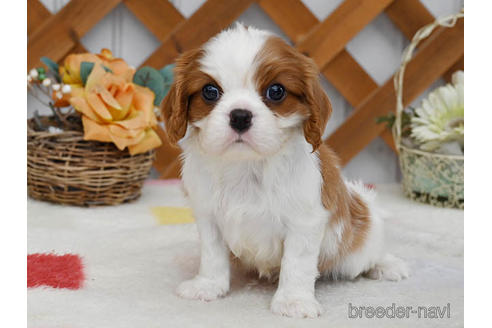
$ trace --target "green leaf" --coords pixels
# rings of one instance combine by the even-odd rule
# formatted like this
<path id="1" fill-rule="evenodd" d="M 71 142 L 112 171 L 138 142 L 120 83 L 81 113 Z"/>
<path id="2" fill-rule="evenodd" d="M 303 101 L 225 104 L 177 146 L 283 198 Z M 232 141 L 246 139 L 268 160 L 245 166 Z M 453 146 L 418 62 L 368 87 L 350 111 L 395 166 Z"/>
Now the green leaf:
<path id="1" fill-rule="evenodd" d="M 386 123 L 386 126 L 390 129 L 391 129 L 394 123 L 395 119 L 395 115 L 392 113 L 389 114 L 385 116 L 380 116 L 376 118 L 376 122 L 377 124 Z"/>
<path id="2" fill-rule="evenodd" d="M 162 75 L 162 76 L 164 80 L 164 96 L 166 96 L 170 89 L 174 79 L 173 76 L 173 70 L 175 66 L 175 64 L 171 64 L 167 65 L 158 72 Z"/>
<path id="3" fill-rule="evenodd" d="M 142 86 L 146 87 L 152 90 L 155 94 L 154 105 L 158 106 L 161 102 L 164 97 L 165 93 L 165 88 L 164 79 L 160 72 L 151 67 L 145 66 L 138 70 L 135 74 L 133 78 L 133 83 Z"/>
<path id="4" fill-rule="evenodd" d="M 84 86 L 85 86 L 88 77 L 92 71 L 94 67 L 94 63 L 90 62 L 82 62 L 80 66 L 80 76 Z"/>
<path id="5" fill-rule="evenodd" d="M 59 65 L 48 57 L 41 57 L 41 61 L 47 66 L 49 70 L 54 76 L 58 83 L 62 82 L 61 81 L 61 78 L 59 74 Z"/>

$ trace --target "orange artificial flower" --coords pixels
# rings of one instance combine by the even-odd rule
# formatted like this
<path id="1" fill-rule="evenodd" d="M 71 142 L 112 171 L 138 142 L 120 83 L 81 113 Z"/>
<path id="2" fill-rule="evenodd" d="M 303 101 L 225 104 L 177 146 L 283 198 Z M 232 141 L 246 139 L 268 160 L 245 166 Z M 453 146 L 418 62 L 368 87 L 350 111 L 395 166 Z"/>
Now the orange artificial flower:
<path id="1" fill-rule="evenodd" d="M 76 110 L 82 114 L 82 120 L 84 128 L 84 139 L 108 142 L 113 142 L 121 151 L 127 147 L 131 155 L 145 152 L 161 145 L 161 141 L 153 129 L 157 123 L 153 110 L 154 93 L 150 89 L 128 82 L 127 78 L 128 70 L 124 69 L 126 73 L 118 75 L 105 71 L 103 65 L 110 64 L 117 71 L 124 66 L 117 60 L 109 60 L 104 64 L 100 62 L 95 64 L 84 88 L 72 88 L 70 103 Z"/>
<path id="2" fill-rule="evenodd" d="M 135 74 L 135 69 L 129 66 L 123 59 L 119 58 L 114 58 L 111 51 L 109 49 L 103 48 L 100 54 L 97 55 L 103 62 L 105 66 L 109 68 L 115 75 L 124 77 L 127 82 L 131 82 L 134 74 Z"/>
<path id="3" fill-rule="evenodd" d="M 65 58 L 64 65 L 59 67 L 59 72 L 62 79 L 63 83 L 73 85 L 82 85 L 82 80 L 80 74 L 80 67 L 82 62 L 90 62 L 96 64 L 102 64 L 106 67 L 111 70 L 114 75 L 123 77 L 127 82 L 131 82 L 136 69 L 130 67 L 122 58 L 114 58 L 111 51 L 108 49 L 102 49 L 100 54 L 85 53 L 81 54 L 71 54 Z"/>
<path id="4" fill-rule="evenodd" d="M 97 64 L 102 63 L 102 61 L 97 55 L 89 53 L 82 54 L 70 54 L 65 58 L 64 65 L 59 67 L 59 72 L 62 79 L 63 83 L 71 85 L 82 85 L 82 80 L 80 74 L 80 67 L 82 62 L 91 62 Z"/>

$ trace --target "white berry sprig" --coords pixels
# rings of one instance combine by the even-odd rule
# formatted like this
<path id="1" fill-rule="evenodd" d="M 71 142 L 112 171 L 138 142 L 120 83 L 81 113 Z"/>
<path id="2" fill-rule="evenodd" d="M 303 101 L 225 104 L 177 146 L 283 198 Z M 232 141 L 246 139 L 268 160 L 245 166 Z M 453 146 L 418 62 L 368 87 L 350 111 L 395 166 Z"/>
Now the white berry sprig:
<path id="1" fill-rule="evenodd" d="M 37 67 L 30 70 L 27 76 L 27 85 L 30 92 L 36 99 L 46 106 L 51 107 L 51 103 L 54 101 L 63 99 L 64 95 L 70 94 L 71 90 L 71 86 L 67 84 L 60 83 L 55 80 L 59 80 L 59 77 L 48 77 L 45 68 L 41 67 Z"/>

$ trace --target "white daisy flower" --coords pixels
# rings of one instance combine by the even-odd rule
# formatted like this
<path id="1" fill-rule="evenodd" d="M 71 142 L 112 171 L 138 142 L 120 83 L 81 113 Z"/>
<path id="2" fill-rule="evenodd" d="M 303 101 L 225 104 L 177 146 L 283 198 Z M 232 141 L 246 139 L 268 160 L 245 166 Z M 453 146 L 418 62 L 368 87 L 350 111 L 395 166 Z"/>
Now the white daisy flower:
<path id="1" fill-rule="evenodd" d="M 452 84 L 448 84 L 433 91 L 423 101 L 420 107 L 415 110 L 416 116 L 411 118 L 411 136 L 416 140 L 419 145 L 420 149 L 427 151 L 434 151 L 440 147 L 445 143 L 452 142 L 458 142 L 463 149 L 464 135 L 464 75 L 463 71 L 458 71 L 453 74 L 452 79 Z"/>

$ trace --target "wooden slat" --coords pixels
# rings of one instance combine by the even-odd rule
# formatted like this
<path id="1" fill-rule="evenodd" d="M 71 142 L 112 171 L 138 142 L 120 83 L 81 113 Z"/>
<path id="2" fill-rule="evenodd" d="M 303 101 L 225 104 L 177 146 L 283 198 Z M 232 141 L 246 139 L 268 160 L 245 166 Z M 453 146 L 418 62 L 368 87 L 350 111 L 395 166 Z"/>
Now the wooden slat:
<path id="1" fill-rule="evenodd" d="M 318 65 L 321 69 L 338 54 L 353 37 L 357 34 L 389 5 L 394 0 L 346 0 L 302 41 L 298 45 L 298 49 L 302 52 L 308 54 Z"/>
<path id="2" fill-rule="evenodd" d="M 180 171 L 173 168 L 180 167 L 179 156 L 181 152 L 180 148 L 173 146 L 169 143 L 168 137 L 166 132 L 159 126 L 157 133 L 162 141 L 162 145 L 156 149 L 156 156 L 155 160 L 153 164 L 154 168 L 160 173 L 160 178 L 166 179 L 167 178 L 177 178 Z"/>
<path id="3" fill-rule="evenodd" d="M 175 159 L 170 165 L 165 168 L 159 178 L 162 179 L 169 179 L 180 178 L 181 170 L 181 163 L 179 159 Z"/>
<path id="4" fill-rule="evenodd" d="M 461 57 L 464 52 L 464 45 L 463 20 L 460 20 L 453 29 L 441 29 L 422 44 L 418 52 L 408 65 L 405 73 L 403 98 L 405 106 L 427 88 Z M 326 141 L 340 156 L 341 161 L 345 164 L 366 146 L 385 129 L 385 125 L 376 123 L 375 118 L 394 110 L 395 102 L 393 79 L 390 79 L 367 99 L 354 112 Z"/>
<path id="5" fill-rule="evenodd" d="M 77 46 L 78 39 L 84 35 L 120 2 L 120 0 L 72 0 L 59 11 L 56 15 L 52 15 L 39 29 L 34 32 L 28 41 L 28 69 L 41 64 L 39 60 L 41 56 L 47 56 L 57 61 L 64 57 L 70 50 Z"/>
<path id="6" fill-rule="evenodd" d="M 198 9 L 190 18 L 180 25 L 146 61 L 143 65 L 159 68 L 172 62 L 177 55 L 182 52 L 198 46 L 206 41 L 211 37 L 232 23 L 254 0 L 231 0 L 227 1 L 217 0 L 209 0 Z"/>
<path id="7" fill-rule="evenodd" d="M 39 0 L 27 0 L 27 32 L 29 36 L 47 20 L 51 17 L 51 14 L 44 6 Z"/>
<path id="8" fill-rule="evenodd" d="M 372 78 L 354 59 L 348 52 L 342 51 L 331 61 L 323 68 L 322 73 L 344 97 L 353 107 L 357 106 L 370 94 L 377 89 L 378 85 Z"/>
<path id="9" fill-rule="evenodd" d="M 443 79 L 447 82 L 451 82 L 451 78 L 453 73 L 459 70 L 463 70 L 464 72 L 464 56 L 462 56 L 458 61 L 453 64 L 449 70 L 443 75 Z"/>
<path id="10" fill-rule="evenodd" d="M 135 15 L 159 40 L 164 41 L 171 31 L 180 23 L 185 19 L 177 9 L 167 0 L 124 0 L 124 3 Z"/>
<path id="11" fill-rule="evenodd" d="M 69 54 L 87 53 L 89 51 L 79 42 L 77 42 L 74 47 L 70 50 Z"/>
<path id="12" fill-rule="evenodd" d="M 396 153 L 397 151 L 393 136 L 392 132 L 389 128 L 385 128 L 381 133 L 380 136 L 383 140 L 390 148 L 392 150 Z"/>
<path id="13" fill-rule="evenodd" d="M 94 26 L 116 7 L 122 0 L 72 0 L 64 6 L 56 16 L 60 17 L 60 19 L 70 25 L 79 37 L 83 36 Z"/>
<path id="14" fill-rule="evenodd" d="M 384 11 L 392 21 L 402 32 L 408 39 L 412 39 L 415 33 L 422 27 L 434 21 L 434 17 L 419 0 L 396 0 Z"/>
<path id="15" fill-rule="evenodd" d="M 428 9 L 418 0 L 402 0 L 398 1 L 395 1 L 387 8 L 385 12 L 392 21 L 402 32 L 410 41 L 418 30 L 425 25 L 432 23 L 435 19 Z M 463 58 L 455 63 L 444 75 L 443 78 L 449 81 L 452 74 L 459 69 L 464 69 L 464 61 Z"/>
<path id="16" fill-rule="evenodd" d="M 28 36 L 36 30 L 52 16 L 52 15 L 43 5 L 39 0 L 28 0 Z M 76 40 L 74 47 L 67 52 L 71 53 L 83 53 L 87 52 L 84 46 Z M 62 58 L 58 61 L 60 62 L 64 59 Z M 73 42 L 75 39 L 70 38 Z"/>
<path id="17" fill-rule="evenodd" d="M 278 0 L 260 0 L 258 4 L 294 43 L 297 43 L 312 31 L 312 29 L 318 25 L 319 21 L 303 3 L 301 0 L 286 0 L 282 1 L 282 5 L 280 7 Z"/>
<path id="18" fill-rule="evenodd" d="M 70 32 L 70 26 L 66 25 L 62 22 L 57 22 L 57 24 L 51 24 L 47 25 L 54 28 L 47 29 L 44 33 L 35 32 L 35 36 L 29 38 L 28 45 L 27 62 L 28 70 L 34 67 L 41 65 L 40 59 L 42 56 L 46 56 L 56 61 L 58 61 L 64 57 L 68 52 L 76 46 L 77 42 L 73 37 L 73 36 Z"/>
<path id="19" fill-rule="evenodd" d="M 322 72 L 327 79 L 334 85 L 349 103 L 352 107 L 356 108 L 370 95 L 378 89 L 378 85 L 370 76 L 353 58 L 349 53 L 343 50 L 330 62 L 326 65 Z M 390 130 L 386 129 L 380 134 L 383 140 L 395 153 L 396 151 L 395 144 Z"/>

